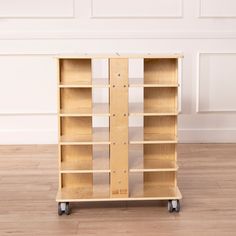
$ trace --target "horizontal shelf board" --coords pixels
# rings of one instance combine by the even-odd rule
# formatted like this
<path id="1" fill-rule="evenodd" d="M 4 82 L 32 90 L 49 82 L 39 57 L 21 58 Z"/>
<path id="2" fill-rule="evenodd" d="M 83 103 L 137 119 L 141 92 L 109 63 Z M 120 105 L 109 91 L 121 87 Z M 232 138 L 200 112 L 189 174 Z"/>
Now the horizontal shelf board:
<path id="1" fill-rule="evenodd" d="M 177 140 L 172 140 L 174 141 L 168 140 L 153 140 L 149 141 L 142 140 L 138 141 L 131 141 L 128 143 L 133 144 L 176 144 L 177 142 Z"/>
<path id="2" fill-rule="evenodd" d="M 171 53 L 163 54 L 158 54 L 154 53 L 154 54 L 149 53 L 143 54 L 126 54 L 118 53 L 115 53 L 111 54 L 76 54 L 58 55 L 57 58 L 66 59 L 76 58 L 85 59 L 92 58 L 90 59 L 104 58 L 102 59 L 113 58 L 183 58 L 183 54 L 179 53 L 175 53 L 169 54 Z"/>
<path id="3" fill-rule="evenodd" d="M 136 186 L 131 190 L 130 195 L 128 198 L 110 198 L 109 193 L 109 186 L 105 187 L 105 188 L 102 186 L 99 191 L 93 191 L 79 188 L 73 189 L 59 189 L 57 195 L 56 201 L 61 202 L 61 201 L 76 202 L 82 202 L 105 201 L 131 201 L 136 200 L 134 201 L 141 200 L 167 200 L 180 199 L 183 197 L 182 196 L 178 188 L 179 187 L 161 187 L 149 189 L 147 191 L 143 191 L 142 186 L 140 189 L 140 186 Z"/>
<path id="4" fill-rule="evenodd" d="M 109 88 L 110 86 L 108 80 L 108 79 L 99 78 L 95 78 L 91 80 L 91 82 L 82 81 L 66 82 L 61 82 L 59 85 L 60 88 Z M 71 81 L 70 79 L 69 81 Z"/>
<path id="5" fill-rule="evenodd" d="M 161 83 L 151 82 L 145 83 L 143 79 L 141 78 L 129 78 L 129 87 L 158 87 L 162 88 L 171 87 L 179 87 L 179 84 L 177 83 L 171 83 L 173 84 L 165 83 Z"/>
<path id="6" fill-rule="evenodd" d="M 144 108 L 144 104 L 142 103 L 130 103 L 129 106 L 129 115 L 132 116 L 177 116 L 178 114 L 178 112 L 173 110 L 175 110 L 175 109 L 167 107 L 152 107 Z"/>
<path id="7" fill-rule="evenodd" d="M 60 173 L 68 173 L 72 174 L 81 173 L 109 173 L 112 171 L 108 170 L 98 170 L 95 169 L 91 170 L 61 170 Z"/>
<path id="8" fill-rule="evenodd" d="M 60 142 L 58 142 L 62 145 L 77 145 L 96 144 L 110 144 L 109 137 L 109 128 L 93 128 L 93 133 L 91 138 L 91 135 L 82 135 L 80 134 L 76 135 L 72 135 L 68 136 L 62 135 L 60 138 Z"/>
<path id="9" fill-rule="evenodd" d="M 77 188 L 62 188 L 62 189 L 58 191 L 57 198 L 57 200 L 66 200 L 70 201 L 77 200 L 82 200 L 80 201 L 87 199 L 93 200 L 98 199 L 102 199 L 109 198 L 109 186 L 108 184 L 106 185 L 98 185 L 96 189 L 93 187 L 87 187 L 81 188 L 83 187 Z"/>
<path id="10" fill-rule="evenodd" d="M 178 187 L 167 187 L 147 186 L 143 187 L 145 186 L 137 184 L 130 187 L 130 197 L 135 199 L 137 198 L 141 199 L 144 198 L 163 199 L 169 200 L 170 199 L 181 199 L 182 197 Z"/>
<path id="11" fill-rule="evenodd" d="M 144 129 L 141 127 L 130 127 L 129 130 L 129 143 L 132 144 L 150 144 L 173 143 L 177 143 L 177 137 L 173 137 L 173 135 L 171 134 L 161 134 L 155 133 L 145 134 L 144 136 Z"/>
<path id="12" fill-rule="evenodd" d="M 60 111 L 60 116 L 63 117 L 70 116 L 74 117 L 87 116 L 110 116 L 109 109 L 109 104 L 105 103 L 94 103 L 93 105 L 92 103 L 92 108 L 84 108 L 78 107 L 80 108 L 66 109 L 68 110 L 62 109 Z"/>
<path id="13" fill-rule="evenodd" d="M 177 171 L 178 169 L 178 167 L 174 161 L 153 159 L 151 161 L 151 159 L 149 160 L 145 160 L 145 162 L 144 163 L 139 160 L 135 163 L 131 164 L 130 172 L 162 172 Z M 142 159 L 141 161 L 143 161 Z"/>

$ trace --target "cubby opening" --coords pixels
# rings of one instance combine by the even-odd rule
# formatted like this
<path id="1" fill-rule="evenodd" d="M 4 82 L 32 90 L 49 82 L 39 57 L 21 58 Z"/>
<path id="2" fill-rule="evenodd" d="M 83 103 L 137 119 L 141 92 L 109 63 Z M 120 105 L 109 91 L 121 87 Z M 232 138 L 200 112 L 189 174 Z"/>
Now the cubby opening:
<path id="1" fill-rule="evenodd" d="M 109 173 L 63 173 L 61 177 L 62 183 L 62 187 L 60 191 L 59 192 L 59 197 L 63 199 L 71 199 L 72 201 L 78 199 L 82 200 L 95 199 L 102 199 L 109 198 Z"/>
<path id="2" fill-rule="evenodd" d="M 60 97 L 60 101 L 61 113 L 76 113 L 80 114 L 87 113 L 92 113 L 92 89 L 90 88 L 62 88 L 61 90 Z"/>
<path id="3" fill-rule="evenodd" d="M 144 88 L 144 99 L 143 112 L 146 113 L 157 113 L 162 114 L 162 113 L 166 114 L 171 113 L 177 113 L 177 88 L 172 88 L 166 87 L 168 88 L 163 88 L 155 87 L 157 88 L 151 87 L 153 88 Z"/>
<path id="4" fill-rule="evenodd" d="M 86 173 L 101 172 L 108 173 L 110 172 L 109 167 L 109 145 L 93 145 L 89 144 L 91 145 L 65 145 L 61 146 L 61 172 L 64 173 Z"/>
<path id="5" fill-rule="evenodd" d="M 148 84 L 167 85 L 177 85 L 177 68 L 178 62 L 176 58 L 145 58 L 144 61 L 144 84 Z"/>
<path id="6" fill-rule="evenodd" d="M 148 141 L 163 140 L 168 140 L 173 141 L 171 140 L 176 140 L 177 132 L 176 128 L 177 124 L 177 117 L 173 116 L 146 116 L 148 117 L 144 117 L 144 140 Z"/>
<path id="7" fill-rule="evenodd" d="M 83 139 L 83 135 L 85 139 L 91 139 L 92 135 L 92 118 L 90 117 L 62 117 L 61 120 L 61 136 L 71 141 L 79 139 Z"/>
<path id="8" fill-rule="evenodd" d="M 130 173 L 129 178 L 129 187 L 130 185 L 129 191 L 130 189 L 129 196 L 131 198 L 138 199 L 142 199 L 144 200 L 145 198 L 152 199 L 177 199 L 180 194 L 178 187 L 176 185 L 176 172 L 146 172 Z"/>
<path id="9" fill-rule="evenodd" d="M 129 164 L 130 172 L 147 172 L 176 171 L 178 168 L 176 164 L 176 144 L 142 144 L 144 145 L 138 144 L 140 145 L 130 145 L 129 150 Z"/>
<path id="10" fill-rule="evenodd" d="M 64 58 L 66 59 L 61 59 L 59 60 L 60 74 L 60 83 L 61 85 L 65 85 L 90 84 L 92 83 L 91 63 L 91 59 L 76 59 Z"/>

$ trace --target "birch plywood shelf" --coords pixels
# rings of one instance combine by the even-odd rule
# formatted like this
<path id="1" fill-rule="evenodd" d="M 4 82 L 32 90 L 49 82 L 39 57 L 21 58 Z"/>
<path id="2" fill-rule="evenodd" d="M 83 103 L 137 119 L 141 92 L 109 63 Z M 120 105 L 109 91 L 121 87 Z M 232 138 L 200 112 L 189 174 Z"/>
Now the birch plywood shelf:
<path id="1" fill-rule="evenodd" d="M 113 54 L 109 55 L 75 55 L 58 57 L 58 88 L 59 162 L 59 187 L 57 197 L 59 215 L 70 213 L 69 202 L 111 201 L 156 200 L 168 200 L 168 208 L 169 212 L 180 210 L 180 201 L 182 197 L 177 185 L 177 173 L 178 169 L 176 148 L 177 142 L 178 90 L 178 66 L 182 56 L 178 54 L 164 55 L 151 54 L 137 55 L 126 55 Z M 109 79 L 93 79 L 93 59 L 107 59 L 109 68 Z M 129 78 L 129 58 L 140 58 L 143 62 L 143 79 Z M 109 103 L 94 102 L 92 91 L 97 88 L 109 89 Z M 129 103 L 129 88 L 138 88 L 143 90 L 143 103 Z M 93 119 L 97 117 L 106 117 L 109 121 L 108 127 L 95 127 Z M 141 117 L 144 124 L 140 127 L 129 127 L 129 117 Z"/>

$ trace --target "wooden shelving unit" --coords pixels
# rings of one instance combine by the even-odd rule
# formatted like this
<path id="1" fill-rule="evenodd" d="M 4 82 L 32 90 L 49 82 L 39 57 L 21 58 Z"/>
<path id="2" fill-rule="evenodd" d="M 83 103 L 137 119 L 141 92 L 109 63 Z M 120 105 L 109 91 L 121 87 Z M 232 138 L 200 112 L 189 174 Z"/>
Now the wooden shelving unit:
<path id="1" fill-rule="evenodd" d="M 58 100 L 59 140 L 59 187 L 57 197 L 59 216 L 63 213 L 69 214 L 69 202 L 95 201 L 168 200 L 168 208 L 169 212 L 181 210 L 179 201 L 182 197 L 177 185 L 177 153 L 176 149 L 177 141 L 178 91 L 178 62 L 182 56 L 178 54 L 166 55 L 156 55 L 152 54 L 142 55 L 82 55 L 64 56 L 58 58 Z M 92 79 L 92 59 L 107 58 L 109 62 L 109 81 L 102 79 Z M 129 58 L 136 58 L 143 59 L 144 69 L 143 79 L 131 79 L 128 72 Z M 109 88 L 109 103 L 93 103 L 92 92 L 93 88 Z M 128 95 L 130 87 L 138 87 L 143 89 L 143 103 L 129 103 Z M 109 128 L 93 127 L 93 120 L 95 116 L 109 117 Z M 143 117 L 143 127 L 129 127 L 129 119 L 131 117 Z"/>

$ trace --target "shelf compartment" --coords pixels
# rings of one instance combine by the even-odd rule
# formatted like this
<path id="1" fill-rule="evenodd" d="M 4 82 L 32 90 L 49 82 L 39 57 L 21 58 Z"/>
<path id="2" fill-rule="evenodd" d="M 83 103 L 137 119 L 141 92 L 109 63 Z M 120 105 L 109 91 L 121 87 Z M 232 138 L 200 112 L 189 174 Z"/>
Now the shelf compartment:
<path id="1" fill-rule="evenodd" d="M 96 144 L 101 145 L 110 144 L 109 137 L 109 128 L 105 128 L 97 127 L 92 129 L 92 135 L 88 134 L 78 134 L 62 135 L 60 139 L 60 144 L 63 145 L 77 145 Z"/>
<path id="2" fill-rule="evenodd" d="M 177 143 L 177 137 L 172 133 L 148 133 L 144 134 L 144 128 L 142 127 L 130 127 L 129 130 L 129 143 L 132 144 L 158 144 L 173 143 Z"/>
<path id="3" fill-rule="evenodd" d="M 151 140 L 151 139 L 155 140 L 157 136 L 158 137 L 164 138 L 164 140 L 174 140 L 176 139 L 177 131 L 176 127 L 177 125 L 177 117 L 175 116 L 145 116 L 144 119 L 144 140 Z"/>
<path id="4" fill-rule="evenodd" d="M 99 78 L 94 78 L 90 81 L 82 81 L 66 82 L 61 82 L 59 86 L 61 88 L 109 88 L 110 86 L 107 79 Z"/>
<path id="5" fill-rule="evenodd" d="M 152 111 L 150 110 L 158 111 L 161 113 L 177 113 L 177 88 L 144 88 L 144 110 L 147 110 Z"/>
<path id="6" fill-rule="evenodd" d="M 81 145 L 75 146 L 77 145 L 71 146 L 67 145 L 65 146 L 61 146 L 61 167 L 60 172 L 63 173 L 110 173 L 109 164 L 109 145 L 105 146 L 91 145 Z"/>
<path id="7" fill-rule="evenodd" d="M 174 172 L 178 170 L 178 167 L 174 161 L 169 161 L 163 160 L 165 161 L 155 160 L 147 160 L 146 162 L 145 160 L 145 164 L 141 163 L 136 163 L 136 165 L 131 168 L 130 167 L 130 172 L 169 172 L 174 171 Z"/>
<path id="8" fill-rule="evenodd" d="M 91 59 L 70 59 L 66 58 L 68 59 L 61 59 L 59 60 L 60 72 L 60 84 L 63 85 L 75 85 L 92 84 L 92 76 Z"/>
<path id="9" fill-rule="evenodd" d="M 144 61 L 144 84 L 149 84 L 170 85 L 177 85 L 177 77 L 178 73 L 177 72 L 178 60 L 175 58 L 165 58 L 159 59 L 161 58 L 155 59 L 145 58 Z"/>
<path id="10" fill-rule="evenodd" d="M 162 199 L 179 199 L 182 197 L 177 186 L 175 182 L 176 178 L 176 173 L 174 172 L 147 172 L 143 173 L 130 173 L 130 198 L 141 198 Z"/>
<path id="11" fill-rule="evenodd" d="M 66 137 L 74 137 L 78 136 L 79 137 L 83 137 L 83 136 L 92 138 L 92 117 L 61 117 L 60 120 L 61 128 L 60 132 L 61 136 Z"/>
<path id="12" fill-rule="evenodd" d="M 129 152 L 129 162 L 130 172 L 146 172 L 177 171 L 178 167 L 176 163 L 176 145 L 174 144 L 145 144 L 143 145 L 130 145 Z"/>
<path id="13" fill-rule="evenodd" d="M 61 131 L 60 144 L 68 144 L 66 145 L 73 144 L 81 144 L 79 145 L 88 144 L 110 144 L 109 139 L 109 129 L 107 128 L 92 128 L 92 117 L 61 117 L 60 119 L 61 127 Z"/>
<path id="14" fill-rule="evenodd" d="M 76 111 L 79 113 L 85 111 L 88 113 L 92 113 L 92 89 L 90 88 L 64 88 L 60 90 L 60 109 L 65 113 L 75 113 Z"/>
<path id="15" fill-rule="evenodd" d="M 143 185 L 134 185 L 130 190 L 130 198 L 133 200 L 166 200 L 173 199 L 171 200 L 177 199 L 181 199 L 182 197 L 178 187 L 177 186 L 167 187 L 169 186 L 164 187 L 160 187 L 146 186 L 145 190 L 142 186 Z"/>
<path id="16" fill-rule="evenodd" d="M 61 109 L 60 111 L 60 115 L 61 117 L 72 116 L 78 117 L 83 116 L 110 116 L 109 108 L 109 104 L 105 103 L 93 103 L 92 106 L 92 108 L 80 107 L 74 107 L 73 109 L 71 108 L 67 110 L 68 109 Z"/>
<path id="17" fill-rule="evenodd" d="M 155 89 L 155 87 L 164 88 L 169 88 L 167 87 L 174 88 L 178 88 L 179 86 L 180 85 L 176 82 L 172 82 L 168 84 L 168 83 L 161 84 L 154 82 L 148 82 L 148 81 L 144 83 L 144 82 L 143 78 L 129 78 L 129 87 L 137 87 L 150 88 L 154 87 Z"/>
<path id="18" fill-rule="evenodd" d="M 179 113 L 175 111 L 174 112 L 172 108 L 162 107 L 144 107 L 144 104 L 142 103 L 130 103 L 129 110 L 129 115 L 132 116 L 177 116 L 178 114 Z"/>
<path id="19" fill-rule="evenodd" d="M 77 173 L 73 174 L 62 174 L 63 185 L 61 189 L 60 188 L 57 194 L 57 201 L 67 201 L 71 202 L 76 201 L 93 201 L 101 199 L 107 199 L 110 197 L 109 194 L 109 174 L 105 173 L 95 173 L 91 174 L 83 173 Z M 89 177 L 91 182 L 86 181 L 85 177 Z"/>

